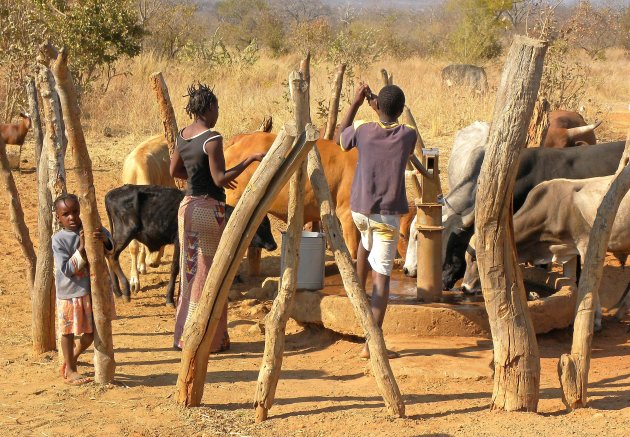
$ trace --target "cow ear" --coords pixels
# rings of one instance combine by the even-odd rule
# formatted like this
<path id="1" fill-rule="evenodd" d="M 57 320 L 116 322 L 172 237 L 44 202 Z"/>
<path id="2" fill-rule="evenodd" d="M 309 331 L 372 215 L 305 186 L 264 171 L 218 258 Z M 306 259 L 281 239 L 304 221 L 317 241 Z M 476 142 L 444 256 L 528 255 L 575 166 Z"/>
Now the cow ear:
<path id="1" fill-rule="evenodd" d="M 475 211 L 473 208 L 471 211 L 466 214 L 462 215 L 462 227 L 467 228 L 471 227 L 474 223 L 475 215 Z"/>

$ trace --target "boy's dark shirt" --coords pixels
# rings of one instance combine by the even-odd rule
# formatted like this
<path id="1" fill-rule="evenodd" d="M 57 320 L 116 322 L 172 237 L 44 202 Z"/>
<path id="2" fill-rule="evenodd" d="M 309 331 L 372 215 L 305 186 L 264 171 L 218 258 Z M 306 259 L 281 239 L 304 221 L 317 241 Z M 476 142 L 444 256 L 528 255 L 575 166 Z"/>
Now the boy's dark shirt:
<path id="1" fill-rule="evenodd" d="M 409 157 L 413 153 L 417 136 L 416 130 L 409 126 L 397 123 L 388 125 L 378 122 L 355 121 L 352 125 L 346 128 L 341 134 L 340 143 L 343 150 L 347 151 L 355 147 L 360 151 L 353 181 L 351 196 L 351 210 L 363 214 L 402 215 L 408 213 L 408 204 L 405 188 L 405 170 Z"/>

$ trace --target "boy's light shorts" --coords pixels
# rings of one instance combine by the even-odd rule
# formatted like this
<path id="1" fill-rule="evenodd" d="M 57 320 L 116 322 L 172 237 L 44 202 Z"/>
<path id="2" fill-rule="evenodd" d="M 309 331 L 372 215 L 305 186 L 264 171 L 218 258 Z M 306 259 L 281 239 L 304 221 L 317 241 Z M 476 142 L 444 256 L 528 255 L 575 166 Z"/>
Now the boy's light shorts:
<path id="1" fill-rule="evenodd" d="M 363 246 L 369 253 L 368 260 L 372 269 L 378 273 L 391 277 L 396 252 L 400 226 L 400 216 L 396 215 L 388 215 L 374 214 L 366 215 L 352 211 L 352 215 L 354 222 L 361 234 L 361 242 Z"/>

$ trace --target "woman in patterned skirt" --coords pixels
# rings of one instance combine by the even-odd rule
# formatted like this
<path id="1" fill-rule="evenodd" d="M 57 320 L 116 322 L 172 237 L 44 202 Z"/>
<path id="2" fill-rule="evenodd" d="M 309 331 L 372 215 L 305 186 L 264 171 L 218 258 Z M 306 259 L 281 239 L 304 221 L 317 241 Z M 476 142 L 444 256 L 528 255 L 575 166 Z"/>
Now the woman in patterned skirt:
<path id="1" fill-rule="evenodd" d="M 224 187 L 233 188 L 234 180 L 253 162 L 262 160 L 264 153 L 253 154 L 234 167 L 226 170 L 224 157 L 222 136 L 213 130 L 219 115 L 218 99 L 207 85 L 199 84 L 188 87 L 189 100 L 185 111 L 194 120 L 191 124 L 180 131 L 176 140 L 176 147 L 171 159 L 170 172 L 173 177 L 187 180 L 186 194 L 179 207 L 178 218 L 180 249 L 180 292 L 177 305 L 174 338 L 174 346 L 180 350 L 183 345 L 182 336 L 187 319 L 192 315 L 197 306 L 221 236 L 225 225 L 225 197 Z M 229 337 L 227 331 L 227 303 L 212 343 L 211 351 L 215 352 L 229 349 Z"/>

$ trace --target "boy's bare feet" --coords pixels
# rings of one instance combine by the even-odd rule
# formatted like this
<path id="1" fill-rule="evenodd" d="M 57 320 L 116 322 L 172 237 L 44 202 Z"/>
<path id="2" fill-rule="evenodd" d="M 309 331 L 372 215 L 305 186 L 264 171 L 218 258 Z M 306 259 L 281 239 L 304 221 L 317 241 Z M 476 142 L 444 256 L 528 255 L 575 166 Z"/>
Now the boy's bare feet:
<path id="1" fill-rule="evenodd" d="M 73 385 L 82 385 L 88 383 L 92 381 L 91 378 L 85 377 L 79 373 L 74 371 L 66 371 L 66 373 L 64 381 L 66 384 Z"/>
<path id="2" fill-rule="evenodd" d="M 360 354 L 360 358 L 364 359 L 366 360 L 370 358 L 370 354 L 369 349 L 366 342 Z M 393 359 L 400 358 L 400 354 L 394 351 L 388 350 L 387 349 L 387 354 L 389 359 Z"/>

